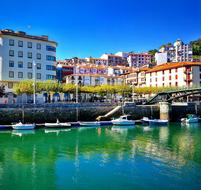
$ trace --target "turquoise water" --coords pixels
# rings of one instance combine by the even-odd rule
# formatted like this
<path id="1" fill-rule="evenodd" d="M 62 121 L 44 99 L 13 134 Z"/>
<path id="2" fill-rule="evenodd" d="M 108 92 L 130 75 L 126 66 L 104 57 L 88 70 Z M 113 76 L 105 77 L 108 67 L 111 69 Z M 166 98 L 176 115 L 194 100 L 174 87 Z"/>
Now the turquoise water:
<path id="1" fill-rule="evenodd" d="M 68 189 L 97 190 L 101 189 L 114 190 L 149 189 L 176 189 L 178 190 L 201 189 L 201 125 L 186 126 L 182 127 L 178 124 L 172 124 L 168 127 L 147 128 L 139 127 L 126 129 L 109 127 L 103 128 L 89 128 L 65 130 L 61 131 L 57 130 L 48 130 L 42 129 L 20 133 L 16 131 L 0 131 L 0 190 L 23 190 L 34 189 L 32 190 L 52 189 L 59 190 Z"/>

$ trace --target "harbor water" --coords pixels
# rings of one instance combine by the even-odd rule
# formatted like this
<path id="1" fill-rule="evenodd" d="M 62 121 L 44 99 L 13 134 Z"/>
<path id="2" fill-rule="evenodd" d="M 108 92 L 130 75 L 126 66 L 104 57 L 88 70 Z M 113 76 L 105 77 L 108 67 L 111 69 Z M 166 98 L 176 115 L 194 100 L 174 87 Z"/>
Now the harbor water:
<path id="1" fill-rule="evenodd" d="M 62 129 L 42 129 L 26 131 L 0 130 L 0 190 L 25 190 L 29 189 L 38 190 L 44 189 L 53 190 L 69 190 L 73 189 L 80 190 L 115 190 L 148 189 L 152 190 L 159 189 L 167 190 L 171 189 L 182 190 L 197 190 L 201 188 L 201 125 L 197 124 L 186 126 L 182 126 L 178 123 L 172 123 L 167 127 L 156 127 L 152 128 L 139 126 L 126 128 L 118 127 L 112 127 L 94 128 L 90 127 L 86 128 Z"/>

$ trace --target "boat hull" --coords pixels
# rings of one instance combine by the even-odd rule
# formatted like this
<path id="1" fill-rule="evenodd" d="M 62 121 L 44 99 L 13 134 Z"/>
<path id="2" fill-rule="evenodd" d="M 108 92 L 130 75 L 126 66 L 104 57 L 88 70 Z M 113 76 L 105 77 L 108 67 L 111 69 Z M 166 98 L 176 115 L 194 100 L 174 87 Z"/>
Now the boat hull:
<path id="1" fill-rule="evenodd" d="M 80 122 L 80 126 L 87 126 L 85 127 L 89 126 L 88 127 L 92 126 L 93 127 L 102 125 L 99 123 L 101 122 Z"/>
<path id="2" fill-rule="evenodd" d="M 131 125 L 135 125 L 135 121 L 124 121 L 112 120 L 112 124 L 114 125 L 125 126 Z"/>
<path id="3" fill-rule="evenodd" d="M 21 125 L 15 124 L 17 125 L 12 125 L 12 128 L 15 130 L 31 130 L 35 128 L 35 124 L 25 124 Z"/>
<path id="4" fill-rule="evenodd" d="M 69 123 L 45 123 L 45 127 L 48 128 L 67 128 L 71 127 L 71 124 Z"/>

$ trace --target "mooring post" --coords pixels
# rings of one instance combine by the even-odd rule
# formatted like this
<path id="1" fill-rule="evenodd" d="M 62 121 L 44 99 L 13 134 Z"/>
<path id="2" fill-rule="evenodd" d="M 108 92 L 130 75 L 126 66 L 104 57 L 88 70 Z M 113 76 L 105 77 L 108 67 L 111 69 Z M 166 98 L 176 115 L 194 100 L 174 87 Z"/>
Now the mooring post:
<path id="1" fill-rule="evenodd" d="M 171 104 L 167 102 L 159 102 L 160 110 L 160 119 L 170 120 L 171 118 L 170 119 L 171 108 Z"/>

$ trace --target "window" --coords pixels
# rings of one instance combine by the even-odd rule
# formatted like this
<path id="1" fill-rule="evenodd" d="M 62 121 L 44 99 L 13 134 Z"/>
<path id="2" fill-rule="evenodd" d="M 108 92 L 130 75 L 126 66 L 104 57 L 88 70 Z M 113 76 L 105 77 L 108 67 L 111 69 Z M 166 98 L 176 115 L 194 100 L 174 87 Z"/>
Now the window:
<path id="1" fill-rule="evenodd" d="M 9 63 L 9 67 L 14 67 L 14 61 L 10 60 Z"/>
<path id="2" fill-rule="evenodd" d="M 41 54 L 39 53 L 37 53 L 36 56 L 37 59 L 41 59 Z"/>
<path id="3" fill-rule="evenodd" d="M 13 58 L 14 54 L 14 50 L 9 50 L 9 56 L 12 56 Z"/>
<path id="4" fill-rule="evenodd" d="M 178 82 L 177 83 L 176 81 L 175 86 L 178 86 Z"/>
<path id="5" fill-rule="evenodd" d="M 46 70 L 50 70 L 55 71 L 56 70 L 55 66 L 51 65 L 46 65 Z"/>
<path id="6" fill-rule="evenodd" d="M 162 79 L 164 82 L 165 77 L 163 75 Z"/>
<path id="7" fill-rule="evenodd" d="M 46 50 L 49 51 L 56 52 L 56 48 L 52 46 L 46 46 Z"/>
<path id="8" fill-rule="evenodd" d="M 171 80 L 171 76 L 169 76 L 169 80 Z"/>
<path id="9" fill-rule="evenodd" d="M 47 55 L 46 58 L 46 60 L 51 61 L 56 61 L 56 57 L 54 56 Z"/>
<path id="10" fill-rule="evenodd" d="M 55 77 L 54 75 L 46 75 L 46 79 L 48 80 L 52 80 L 56 78 Z"/>
<path id="11" fill-rule="evenodd" d="M 32 62 L 28 62 L 27 67 L 28 69 L 32 69 Z"/>
<path id="12" fill-rule="evenodd" d="M 171 73 L 171 69 L 169 69 L 169 73 Z"/>
<path id="13" fill-rule="evenodd" d="M 18 62 L 18 68 L 23 68 L 23 62 L 19 61 L 21 62 Z"/>
<path id="14" fill-rule="evenodd" d="M 42 64 L 38 63 L 37 62 L 36 67 L 38 70 L 41 69 L 41 65 Z"/>
<path id="15" fill-rule="evenodd" d="M 176 72 L 179 70 L 176 68 L 175 71 Z"/>
<path id="16" fill-rule="evenodd" d="M 29 72 L 27 76 L 28 76 L 28 79 L 32 79 L 33 75 L 32 77 L 32 73 Z"/>
<path id="17" fill-rule="evenodd" d="M 32 48 L 32 42 L 28 42 L 27 45 L 28 48 Z"/>
<path id="18" fill-rule="evenodd" d="M 23 72 L 18 72 L 18 78 L 23 78 Z"/>
<path id="19" fill-rule="evenodd" d="M 36 77 L 37 79 L 41 79 L 41 73 L 37 73 Z"/>
<path id="20" fill-rule="evenodd" d="M 18 41 L 18 47 L 23 47 L 23 41 Z"/>
<path id="21" fill-rule="evenodd" d="M 18 51 L 18 57 L 23 57 L 23 51 Z"/>
<path id="22" fill-rule="evenodd" d="M 27 56 L 29 57 L 27 58 L 32 58 L 32 52 L 28 52 Z"/>
<path id="23" fill-rule="evenodd" d="M 178 75 L 175 75 L 175 79 L 177 80 L 178 79 Z"/>
<path id="24" fill-rule="evenodd" d="M 14 46 L 14 40 L 13 39 L 9 39 L 9 44 L 10 46 Z"/>
<path id="25" fill-rule="evenodd" d="M 39 43 L 37 43 L 36 46 L 37 49 L 41 49 L 41 44 Z"/>
<path id="26" fill-rule="evenodd" d="M 9 78 L 14 78 L 14 71 L 9 71 Z"/>

